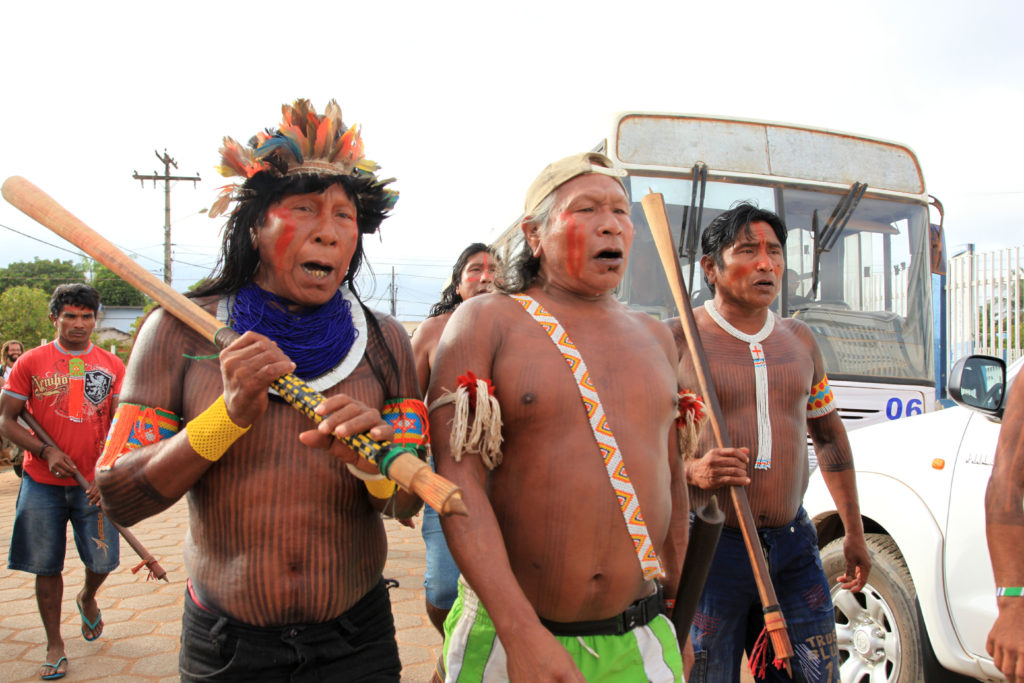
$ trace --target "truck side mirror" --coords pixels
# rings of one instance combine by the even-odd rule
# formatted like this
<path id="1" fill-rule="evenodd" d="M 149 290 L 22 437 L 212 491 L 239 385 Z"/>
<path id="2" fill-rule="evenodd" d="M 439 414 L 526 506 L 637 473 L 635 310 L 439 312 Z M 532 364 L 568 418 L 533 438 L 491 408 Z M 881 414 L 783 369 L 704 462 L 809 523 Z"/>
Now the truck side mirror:
<path id="1" fill-rule="evenodd" d="M 978 355 L 971 355 L 957 361 L 949 375 L 948 388 L 950 398 L 958 404 L 981 413 L 1002 418 L 1005 390 L 1006 370 L 1004 361 L 997 357 Z"/>

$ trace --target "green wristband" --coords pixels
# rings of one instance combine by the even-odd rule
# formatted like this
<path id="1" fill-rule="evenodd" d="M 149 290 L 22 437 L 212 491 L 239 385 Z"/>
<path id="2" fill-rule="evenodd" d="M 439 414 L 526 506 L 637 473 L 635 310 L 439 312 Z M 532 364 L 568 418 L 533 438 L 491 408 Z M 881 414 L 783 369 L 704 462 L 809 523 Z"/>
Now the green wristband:
<path id="1" fill-rule="evenodd" d="M 1015 587 L 996 587 L 996 597 L 1024 597 L 1024 587 L 1017 586 Z"/>

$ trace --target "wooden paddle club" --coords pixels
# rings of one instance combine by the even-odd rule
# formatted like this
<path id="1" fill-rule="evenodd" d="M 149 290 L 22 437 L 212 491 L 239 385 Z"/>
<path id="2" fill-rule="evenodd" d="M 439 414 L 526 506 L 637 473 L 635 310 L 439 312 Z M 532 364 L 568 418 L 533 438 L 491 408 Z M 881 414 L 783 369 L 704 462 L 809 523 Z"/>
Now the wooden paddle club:
<path id="1" fill-rule="evenodd" d="M 662 194 L 651 192 L 642 198 L 641 203 L 651 230 L 680 318 L 697 377 L 700 391 L 709 409 L 710 421 L 718 448 L 731 448 L 731 442 L 725 428 L 725 423 L 715 388 L 711 379 L 710 369 L 699 335 L 673 242 Z M 792 678 L 791 659 L 794 653 L 789 639 L 785 621 L 774 590 L 749 504 L 745 489 L 734 485 L 729 491 L 747 550 L 763 608 L 766 627 L 777 659 L 783 660 L 787 670 Z"/>
<path id="2" fill-rule="evenodd" d="M 223 349 L 239 336 L 194 302 L 158 279 L 73 215 L 36 186 L 23 178 L 15 176 L 7 179 L 2 186 L 3 197 L 15 207 L 76 246 L 129 283 L 155 300 L 170 313 L 204 337 Z M 434 472 L 408 448 L 394 443 L 376 441 L 364 434 L 342 439 L 349 447 L 375 464 L 385 476 L 417 495 L 442 515 L 468 514 L 459 488 Z M 274 381 L 272 386 L 284 399 L 317 423 L 324 419 L 313 411 L 324 399 L 320 393 L 310 388 L 298 377 L 288 374 Z"/>

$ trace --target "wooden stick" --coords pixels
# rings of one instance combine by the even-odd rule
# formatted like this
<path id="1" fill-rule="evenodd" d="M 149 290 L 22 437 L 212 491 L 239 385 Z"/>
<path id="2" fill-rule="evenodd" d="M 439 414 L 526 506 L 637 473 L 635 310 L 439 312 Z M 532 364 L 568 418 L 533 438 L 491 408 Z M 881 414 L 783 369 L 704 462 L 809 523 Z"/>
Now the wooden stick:
<path id="1" fill-rule="evenodd" d="M 129 283 L 155 300 L 170 313 L 204 337 L 223 348 L 236 338 L 237 334 L 191 300 L 158 279 L 69 212 L 44 192 L 24 178 L 13 176 L 3 182 L 2 195 L 14 206 L 85 252 Z M 388 442 L 377 442 L 364 435 L 342 439 L 354 450 L 376 464 L 384 474 L 407 490 L 412 491 L 442 515 L 467 514 L 460 489 L 451 482 L 436 474 L 408 448 Z M 283 398 L 316 422 L 323 419 L 312 410 L 325 398 L 297 377 L 289 374 L 275 380 L 273 386 Z"/>
<path id="2" fill-rule="evenodd" d="M 680 318 L 702 394 L 709 409 L 710 421 L 718 448 L 731 448 L 731 442 L 725 428 L 725 423 L 715 388 L 711 379 L 710 369 L 699 334 L 690 302 L 672 240 L 663 198 L 660 193 L 649 193 L 640 200 L 648 222 L 675 302 L 680 314 Z M 738 519 L 766 618 L 766 625 L 777 658 L 783 660 L 792 678 L 790 661 L 793 651 L 767 566 L 744 487 L 731 486 L 730 495 Z"/>
<path id="3" fill-rule="evenodd" d="M 158 579 L 167 582 L 167 573 L 158 562 L 135 536 L 131 531 L 110 519 L 113 526 L 142 560 L 142 564 L 132 570 L 134 574 L 143 566 L 147 567 L 150 573 Z M 19 416 L 43 443 L 55 448 L 60 448 L 34 417 L 31 413 L 24 409 Z M 76 467 L 72 473 L 76 481 L 82 489 L 88 491 L 89 483 Z"/>
<path id="4" fill-rule="evenodd" d="M 717 496 L 712 495 L 708 503 L 699 509 L 695 510 L 680 580 L 678 586 L 675 605 L 671 617 L 681 647 L 685 644 L 713 559 L 724 523 L 725 516 L 718 506 Z"/>

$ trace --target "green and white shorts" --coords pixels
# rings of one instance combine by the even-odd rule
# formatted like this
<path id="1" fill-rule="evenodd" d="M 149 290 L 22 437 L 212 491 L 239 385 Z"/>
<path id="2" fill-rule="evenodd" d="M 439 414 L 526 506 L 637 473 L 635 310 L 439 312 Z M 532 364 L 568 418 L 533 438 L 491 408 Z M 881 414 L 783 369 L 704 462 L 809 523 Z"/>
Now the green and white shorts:
<path id="1" fill-rule="evenodd" d="M 621 635 L 554 636 L 567 650 L 588 683 L 604 681 L 612 683 L 648 681 L 660 683 L 683 683 L 683 665 L 674 627 L 668 617 L 661 613 L 645 626 L 638 626 Z M 460 578 L 458 596 L 445 622 L 445 640 L 443 654 L 446 683 L 488 683 L 508 680 L 506 654 L 488 614 L 475 592 Z"/>

